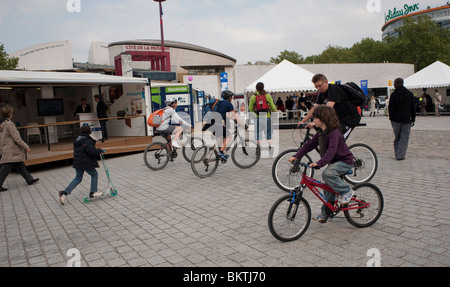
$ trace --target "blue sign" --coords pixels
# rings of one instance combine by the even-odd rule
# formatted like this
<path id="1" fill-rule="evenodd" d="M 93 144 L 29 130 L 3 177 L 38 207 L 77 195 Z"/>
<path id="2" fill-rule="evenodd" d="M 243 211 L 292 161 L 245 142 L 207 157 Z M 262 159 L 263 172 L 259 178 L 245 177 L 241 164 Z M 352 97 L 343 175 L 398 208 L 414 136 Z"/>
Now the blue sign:
<path id="1" fill-rule="evenodd" d="M 361 80 L 361 88 L 367 97 L 368 93 L 368 80 Z"/>
<path id="2" fill-rule="evenodd" d="M 221 90 L 222 92 L 226 90 L 228 90 L 228 74 L 224 72 L 220 74 L 221 78 Z"/>

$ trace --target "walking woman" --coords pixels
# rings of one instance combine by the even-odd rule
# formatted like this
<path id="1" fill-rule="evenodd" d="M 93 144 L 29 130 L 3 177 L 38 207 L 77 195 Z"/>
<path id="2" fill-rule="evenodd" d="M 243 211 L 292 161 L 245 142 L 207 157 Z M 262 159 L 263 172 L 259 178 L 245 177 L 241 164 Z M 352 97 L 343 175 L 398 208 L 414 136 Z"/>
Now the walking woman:
<path id="1" fill-rule="evenodd" d="M 35 183 L 40 179 L 36 178 L 33 178 L 26 169 L 24 162 L 25 158 L 25 152 L 31 152 L 31 150 L 27 144 L 23 141 L 15 125 L 11 120 L 13 113 L 13 107 L 9 106 L 2 106 L 1 111 L 2 118 L 0 121 L 0 138 L 1 158 L 0 162 L 1 166 L 0 171 L 0 192 L 6 191 L 8 190 L 2 186 L 6 178 L 12 170 L 14 168 L 20 173 L 29 186 Z"/>

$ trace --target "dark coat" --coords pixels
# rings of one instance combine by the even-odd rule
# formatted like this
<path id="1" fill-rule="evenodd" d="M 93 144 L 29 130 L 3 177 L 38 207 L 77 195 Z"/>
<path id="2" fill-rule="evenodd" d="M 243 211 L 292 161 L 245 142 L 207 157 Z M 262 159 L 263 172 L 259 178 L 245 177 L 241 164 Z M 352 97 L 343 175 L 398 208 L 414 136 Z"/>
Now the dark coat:
<path id="1" fill-rule="evenodd" d="M 404 87 L 399 87 L 391 94 L 388 107 L 389 111 L 389 117 L 391 121 L 395 122 L 404 123 L 408 123 L 415 122 L 416 114 L 416 110 L 415 101 L 413 93 Z"/>
<path id="2" fill-rule="evenodd" d="M 107 112 L 108 108 L 104 101 L 100 99 L 97 103 L 96 112 L 97 110 L 97 115 L 99 119 L 106 118 L 108 118 Z"/>
<path id="3" fill-rule="evenodd" d="M 73 168 L 78 169 L 87 170 L 91 170 L 99 167 L 97 159 L 97 156 L 103 152 L 102 149 L 96 148 L 95 145 L 96 141 L 89 136 L 82 134 L 75 140 L 73 145 L 74 149 L 74 153 Z"/>

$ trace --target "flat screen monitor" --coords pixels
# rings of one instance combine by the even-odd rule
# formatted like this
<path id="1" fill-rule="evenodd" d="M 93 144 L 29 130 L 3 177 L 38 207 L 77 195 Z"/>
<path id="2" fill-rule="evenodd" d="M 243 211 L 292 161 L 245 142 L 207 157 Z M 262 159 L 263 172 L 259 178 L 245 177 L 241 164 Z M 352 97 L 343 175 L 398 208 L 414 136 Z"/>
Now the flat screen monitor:
<path id="1" fill-rule="evenodd" d="M 37 99 L 38 115 L 39 116 L 55 116 L 62 115 L 64 114 L 64 110 L 63 99 Z"/>

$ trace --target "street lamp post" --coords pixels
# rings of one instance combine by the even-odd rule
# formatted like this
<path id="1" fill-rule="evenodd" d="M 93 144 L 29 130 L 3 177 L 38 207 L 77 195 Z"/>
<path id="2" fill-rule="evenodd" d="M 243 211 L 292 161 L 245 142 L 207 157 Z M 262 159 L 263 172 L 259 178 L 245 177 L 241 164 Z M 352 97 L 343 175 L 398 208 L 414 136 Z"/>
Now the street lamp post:
<path id="1" fill-rule="evenodd" d="M 155 2 L 159 2 L 160 18 L 161 37 L 162 52 L 165 52 L 164 36 L 163 25 L 163 17 L 162 2 L 164 2 L 167 0 L 154 0 Z"/>

